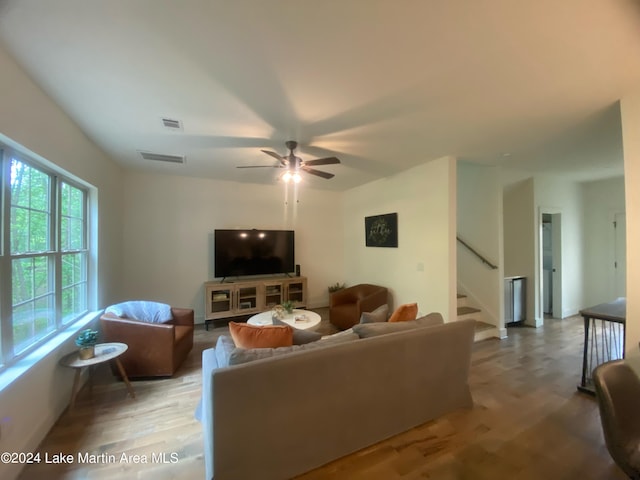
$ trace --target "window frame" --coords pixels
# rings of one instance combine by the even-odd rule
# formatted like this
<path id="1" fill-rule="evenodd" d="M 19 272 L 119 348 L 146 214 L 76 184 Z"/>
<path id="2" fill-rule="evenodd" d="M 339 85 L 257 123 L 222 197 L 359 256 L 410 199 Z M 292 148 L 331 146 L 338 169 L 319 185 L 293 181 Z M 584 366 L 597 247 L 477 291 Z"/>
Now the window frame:
<path id="1" fill-rule="evenodd" d="M 31 353 L 90 312 L 92 304 L 93 271 L 92 266 L 92 254 L 93 244 L 91 240 L 92 230 L 90 214 L 92 197 L 91 187 L 63 172 L 30 155 L 4 143 L 0 140 L 0 214 L 0 275 L 0 372 Z M 52 301 L 53 329 L 22 350 L 16 353 L 13 333 L 13 297 L 12 262 L 19 258 L 32 258 L 41 256 L 47 257 L 52 293 Z M 47 235 L 49 239 L 49 246 L 45 251 L 12 253 L 11 247 L 11 165 L 13 159 L 49 176 L 50 216 Z M 64 255 L 83 253 L 84 287 L 84 308 L 78 312 L 74 312 L 71 318 L 66 320 L 62 315 L 63 283 L 62 263 Z M 82 192 L 82 248 L 62 250 L 62 187 L 63 183 Z"/>

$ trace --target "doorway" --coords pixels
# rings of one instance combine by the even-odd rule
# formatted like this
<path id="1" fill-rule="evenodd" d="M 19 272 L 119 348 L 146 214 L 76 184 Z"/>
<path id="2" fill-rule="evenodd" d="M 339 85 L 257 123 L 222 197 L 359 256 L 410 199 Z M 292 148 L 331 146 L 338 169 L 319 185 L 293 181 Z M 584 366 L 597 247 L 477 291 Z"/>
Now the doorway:
<path id="1" fill-rule="evenodd" d="M 541 216 L 540 220 L 541 230 L 541 246 L 540 250 L 541 266 L 540 288 L 542 304 L 542 311 L 545 316 L 550 316 L 558 319 L 562 318 L 562 273 L 561 242 L 562 236 L 561 213 L 555 213 L 541 210 Z"/>

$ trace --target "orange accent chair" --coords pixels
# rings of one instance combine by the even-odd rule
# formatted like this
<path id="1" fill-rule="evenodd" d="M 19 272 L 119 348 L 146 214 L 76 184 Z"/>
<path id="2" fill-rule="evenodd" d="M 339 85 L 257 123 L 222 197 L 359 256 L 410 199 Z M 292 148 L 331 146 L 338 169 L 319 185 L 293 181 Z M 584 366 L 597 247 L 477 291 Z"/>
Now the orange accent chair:
<path id="1" fill-rule="evenodd" d="M 388 293 L 386 287 L 369 284 L 359 284 L 330 294 L 330 305 L 329 309 L 330 321 L 333 325 L 342 330 L 346 330 L 359 323 L 362 312 L 371 312 L 377 308 L 388 303 Z"/>

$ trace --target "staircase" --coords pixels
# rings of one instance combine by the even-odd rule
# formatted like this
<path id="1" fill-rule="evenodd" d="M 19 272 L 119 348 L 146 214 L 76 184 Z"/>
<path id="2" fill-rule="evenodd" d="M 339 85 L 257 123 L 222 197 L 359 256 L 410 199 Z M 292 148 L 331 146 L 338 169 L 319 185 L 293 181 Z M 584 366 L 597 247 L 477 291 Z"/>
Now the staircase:
<path id="1" fill-rule="evenodd" d="M 457 294 L 457 320 L 472 319 L 476 321 L 474 341 L 478 342 L 485 339 L 494 337 L 499 338 L 499 335 L 496 326 L 483 321 L 484 317 L 482 310 L 469 305 L 468 296 L 461 294 Z"/>

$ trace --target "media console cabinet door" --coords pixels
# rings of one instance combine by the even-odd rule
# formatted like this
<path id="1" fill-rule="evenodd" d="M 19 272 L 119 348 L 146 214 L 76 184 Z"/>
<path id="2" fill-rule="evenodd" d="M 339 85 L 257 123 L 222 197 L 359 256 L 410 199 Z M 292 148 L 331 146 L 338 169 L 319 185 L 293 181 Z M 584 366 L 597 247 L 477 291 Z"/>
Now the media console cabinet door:
<path id="1" fill-rule="evenodd" d="M 295 277 L 293 278 L 280 278 L 256 279 L 249 281 L 235 281 L 231 283 L 211 282 L 205 282 L 205 320 L 218 319 L 261 312 L 272 308 L 276 305 L 280 304 L 287 300 L 293 302 L 296 307 L 306 306 L 306 297 L 307 279 L 303 277 Z"/>
<path id="2" fill-rule="evenodd" d="M 287 280 L 285 288 L 285 299 L 294 303 L 296 307 L 301 306 L 306 306 L 306 278 L 302 277 L 296 277 L 296 278 Z"/>

